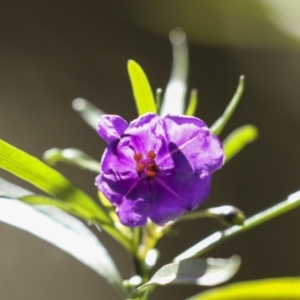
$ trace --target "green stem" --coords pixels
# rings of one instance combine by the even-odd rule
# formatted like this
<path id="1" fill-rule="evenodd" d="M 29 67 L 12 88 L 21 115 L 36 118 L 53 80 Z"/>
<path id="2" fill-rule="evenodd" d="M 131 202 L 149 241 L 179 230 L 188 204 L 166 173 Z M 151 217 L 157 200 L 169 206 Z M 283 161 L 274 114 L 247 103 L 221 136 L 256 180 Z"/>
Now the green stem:
<path id="1" fill-rule="evenodd" d="M 214 217 L 214 216 L 210 214 L 207 210 L 200 210 L 202 211 L 198 211 L 190 213 L 184 215 L 179 219 L 175 222 L 177 223 L 183 221 L 194 220 L 194 219 L 210 217 Z"/>
<path id="2" fill-rule="evenodd" d="M 227 229 L 216 232 L 193 246 L 173 259 L 176 262 L 201 255 L 216 246 L 226 241 L 230 238 L 263 223 L 283 214 L 299 206 L 300 206 L 300 191 L 299 191 L 288 196 L 287 200 L 279 203 L 270 208 L 255 215 L 245 220 L 244 225 L 240 226 L 235 225 Z"/>
<path id="3" fill-rule="evenodd" d="M 129 239 L 124 236 L 121 232 L 112 225 L 104 225 L 100 223 L 100 224 L 97 225 L 101 226 L 99 227 L 108 233 L 110 235 L 117 241 L 122 245 L 123 245 L 125 249 L 129 251 L 131 254 L 133 251 L 133 249 L 132 244 Z"/>

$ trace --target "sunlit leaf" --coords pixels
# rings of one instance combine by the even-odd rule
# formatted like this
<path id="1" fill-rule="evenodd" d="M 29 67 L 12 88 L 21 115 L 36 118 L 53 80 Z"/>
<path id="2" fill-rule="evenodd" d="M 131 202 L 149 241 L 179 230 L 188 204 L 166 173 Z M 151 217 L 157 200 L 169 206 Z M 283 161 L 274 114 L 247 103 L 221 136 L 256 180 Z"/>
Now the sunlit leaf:
<path id="1" fill-rule="evenodd" d="M 25 189 L 21 187 L 11 183 L 1 178 L 0 179 L 0 196 L 7 198 L 13 198 L 32 205 L 43 205 L 54 206 L 82 219 L 88 221 L 90 221 L 89 214 L 85 215 L 83 210 L 79 211 L 75 209 L 70 203 L 59 200 L 49 197 L 41 195 L 37 195 L 32 192 Z"/>
<path id="2" fill-rule="evenodd" d="M 91 221 L 90 213 L 85 210 L 83 210 L 78 206 L 73 203 L 62 201 L 61 200 L 39 195 L 36 195 L 29 191 L 24 189 L 1 178 L 0 179 L 0 196 L 7 198 L 16 198 L 21 201 L 33 205 L 50 205 L 59 208 L 80 218 L 84 220 Z M 95 223 L 96 226 L 100 225 L 102 229 L 108 233 L 114 238 L 129 251 L 132 251 L 132 245 L 128 237 L 124 236 L 123 232 L 118 228 L 114 227 L 111 223 L 99 223 L 98 220 Z M 130 229 L 124 226 L 123 227 L 129 230 Z"/>
<path id="3" fill-rule="evenodd" d="M 136 104 L 137 109 L 139 116 L 149 112 L 157 113 L 157 109 L 152 90 L 146 75 L 141 67 L 133 60 L 129 60 L 127 66 L 130 79 Z"/>
<path id="4" fill-rule="evenodd" d="M 201 240 L 197 243 L 176 257 L 174 258 L 174 262 L 179 262 L 179 261 L 196 257 L 205 253 L 209 250 L 233 237 L 234 236 L 246 231 L 263 223 L 281 215 L 287 212 L 300 206 L 300 190 L 296 192 L 289 195 L 287 199 L 277 204 L 248 218 L 244 221 L 243 226 L 236 225 L 224 230 L 218 231 Z"/>
<path id="5" fill-rule="evenodd" d="M 227 162 L 243 149 L 246 145 L 256 140 L 258 136 L 258 131 L 256 127 L 252 125 L 245 125 L 235 130 L 224 140 L 223 145 L 224 150 L 226 159 L 226 163 Z"/>
<path id="6" fill-rule="evenodd" d="M 293 300 L 300 299 L 300 277 L 289 277 L 287 278 L 282 278 L 268 279 L 244 282 L 233 284 L 219 288 L 214 289 L 201 293 L 190 298 L 187 300 L 256 300 Z"/>
<path id="7" fill-rule="evenodd" d="M 67 163 L 81 168 L 87 170 L 97 173 L 100 173 L 100 166 L 99 162 L 95 160 L 91 157 L 85 153 L 80 150 L 72 148 L 63 149 L 53 148 L 46 151 L 43 156 L 44 161 L 46 161 L 49 165 L 53 166 L 59 161 Z"/>
<path id="8" fill-rule="evenodd" d="M 161 108 L 160 115 L 164 116 L 165 115 L 170 113 L 173 114 L 180 115 L 184 114 L 186 91 L 187 91 L 188 62 L 188 51 L 186 35 L 181 29 L 175 29 L 170 32 L 170 40 L 172 45 L 173 51 L 173 58 L 172 69 L 170 79 L 166 88 Z"/>
<path id="9" fill-rule="evenodd" d="M 33 205 L 42 205 L 53 206 L 58 208 L 68 213 L 87 221 L 89 221 L 89 215 L 84 214 L 84 211 L 80 210 L 79 211 L 71 205 L 66 202 L 45 196 L 39 195 L 34 195 L 36 194 L 22 197 L 18 197 L 18 201 L 19 200 L 25 203 Z"/>
<path id="10" fill-rule="evenodd" d="M 230 279 L 238 271 L 241 261 L 240 257 L 236 256 L 233 256 L 228 259 L 216 259 L 212 258 L 202 259 L 196 259 L 186 260 L 166 265 L 159 269 L 148 282 L 137 289 L 135 293 L 140 294 L 145 292 L 154 285 L 181 284 L 195 284 L 203 286 L 213 286 L 224 282 Z"/>
<path id="11" fill-rule="evenodd" d="M 78 210 L 82 210 L 85 214 L 89 214 L 91 220 L 96 219 L 105 223 L 110 223 L 110 220 L 107 214 L 86 194 L 75 186 L 62 175 L 61 174 L 38 159 L 30 155 L 23 151 L 18 149 L 0 139 L 0 167 L 9 172 L 32 184 L 41 190 L 58 199 L 65 201 L 69 203 Z"/>
<path id="12" fill-rule="evenodd" d="M 195 115 L 198 102 L 197 93 L 198 93 L 196 89 L 192 89 L 190 94 L 190 98 L 188 104 L 185 114 L 185 115 L 189 116 L 193 116 Z"/>
<path id="13" fill-rule="evenodd" d="M 210 129 L 214 134 L 219 135 L 229 120 L 240 100 L 244 90 L 244 76 L 240 76 L 239 83 L 236 91 L 232 99 L 221 117 L 214 122 Z"/>
<path id="14" fill-rule="evenodd" d="M 16 198 L 23 197 L 31 195 L 35 194 L 34 193 L 14 184 L 11 183 L 7 181 L 2 178 L 0 178 L 0 197 L 2 196 L 8 198 Z"/>
<path id="15" fill-rule="evenodd" d="M 104 278 L 118 290 L 122 296 L 126 298 L 126 292 L 123 287 L 121 277 L 111 257 L 105 248 L 97 238 L 82 222 L 62 211 L 53 207 L 32 207 L 17 200 L 4 198 L 0 197 L 0 221 L 1 221 L 26 231 L 52 244 L 66 252 L 96 272 Z"/>
<path id="16" fill-rule="evenodd" d="M 183 215 L 178 221 L 177 219 L 177 223 L 179 222 L 196 219 L 201 218 L 205 218 L 209 217 L 211 218 L 215 218 L 221 222 L 223 224 L 227 226 L 236 225 L 243 225 L 244 222 L 246 217 L 245 216 L 243 212 L 238 208 L 230 205 L 224 205 L 222 206 L 209 208 L 205 210 L 199 210 Z"/>
<path id="17" fill-rule="evenodd" d="M 77 99 L 73 100 L 72 105 L 73 109 L 78 112 L 84 121 L 94 129 L 97 130 L 98 124 L 100 120 L 101 116 L 105 114 L 104 112 L 95 106 L 87 100 L 82 98 L 75 98 Z"/>

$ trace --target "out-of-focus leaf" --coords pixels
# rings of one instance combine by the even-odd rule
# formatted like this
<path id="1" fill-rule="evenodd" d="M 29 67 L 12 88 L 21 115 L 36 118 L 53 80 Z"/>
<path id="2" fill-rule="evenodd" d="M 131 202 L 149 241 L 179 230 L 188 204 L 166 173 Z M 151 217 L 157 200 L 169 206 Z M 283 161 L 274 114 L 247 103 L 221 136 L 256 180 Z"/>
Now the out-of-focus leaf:
<path id="1" fill-rule="evenodd" d="M 46 151 L 43 156 L 44 161 L 46 161 L 49 165 L 53 166 L 59 161 L 67 163 L 72 165 L 77 166 L 83 169 L 91 171 L 96 173 L 100 173 L 100 167 L 99 162 L 95 160 L 91 157 L 85 153 L 80 150 L 72 148 L 63 149 L 53 148 Z"/>
<path id="2" fill-rule="evenodd" d="M 106 249 L 93 233 L 81 222 L 75 218 L 54 207 L 32 207 L 17 200 L 4 198 L 0 197 L 0 221 L 1 221 L 26 231 L 52 244 L 66 252 L 96 272 L 104 278 L 118 290 L 122 296 L 126 298 L 126 291 L 123 287 L 121 277 L 112 259 Z"/>
<path id="3" fill-rule="evenodd" d="M 43 205 L 54 206 L 59 208 L 63 210 L 84 220 L 89 221 L 89 215 L 84 215 L 84 211 L 78 211 L 68 203 L 63 201 L 48 197 L 35 194 L 21 187 L 11 183 L 1 178 L 0 179 L 0 197 L 11 198 L 17 199 L 23 202 L 33 205 Z"/>
<path id="4" fill-rule="evenodd" d="M 25 203 L 33 205 L 42 205 L 53 206 L 58 208 L 66 212 L 71 214 L 84 220 L 89 221 L 89 215 L 85 215 L 83 211 L 78 211 L 71 205 L 66 202 L 52 198 L 44 196 L 33 194 L 35 195 L 31 195 L 22 197 L 18 197 L 18 201 L 19 200 Z"/>
<path id="5" fill-rule="evenodd" d="M 160 115 L 164 116 L 170 113 L 173 114 L 180 115 L 184 114 L 186 92 L 187 88 L 188 66 L 188 51 L 186 35 L 181 29 L 175 29 L 170 32 L 170 40 L 172 45 L 173 51 L 173 58 L 172 69 L 170 79 L 166 88 L 161 108 Z"/>
<path id="6" fill-rule="evenodd" d="M 98 124 L 100 120 L 101 116 L 105 114 L 104 112 L 95 106 L 87 100 L 82 98 L 77 98 L 73 100 L 72 105 L 73 109 L 78 112 L 84 121 L 94 129 L 97 130 Z"/>
<path id="7" fill-rule="evenodd" d="M 223 145 L 224 150 L 226 159 L 226 163 L 227 162 L 243 149 L 246 145 L 254 141 L 255 141 L 258 136 L 258 131 L 256 127 L 252 125 L 245 125 L 241 127 L 240 127 L 235 130 L 224 140 Z"/>
<path id="8" fill-rule="evenodd" d="M 232 99 L 221 117 L 214 122 L 210 129 L 211 129 L 212 133 L 219 135 L 229 120 L 240 100 L 244 90 L 244 76 L 240 76 L 239 83 L 236 91 Z"/>
<path id="9" fill-rule="evenodd" d="M 7 181 L 2 178 L 0 178 L 0 197 L 3 196 L 9 198 L 17 198 L 33 195 L 34 193 L 25 189 L 21 187 L 11 183 Z"/>
<path id="10" fill-rule="evenodd" d="M 242 282 L 210 290 L 196 295 L 187 300 L 253 300 L 293 300 L 300 299 L 300 277 L 291 277 L 289 278 L 280 278 L 260 280 L 254 281 Z"/>
<path id="11" fill-rule="evenodd" d="M 196 259 L 186 260 L 166 265 L 159 269 L 148 282 L 137 289 L 135 294 L 140 294 L 146 292 L 148 288 L 154 285 L 181 284 L 195 284 L 203 286 L 213 286 L 224 282 L 230 279 L 239 269 L 241 261 L 240 257 L 236 256 L 232 256 L 230 259 L 216 259 L 212 258 L 202 259 Z"/>
<path id="12" fill-rule="evenodd" d="M 157 88 L 156 90 L 156 94 L 155 96 L 157 111 L 159 111 L 161 106 L 162 99 L 162 95 L 163 91 L 161 88 Z"/>
<path id="13" fill-rule="evenodd" d="M 157 113 L 157 109 L 152 90 L 146 75 L 142 68 L 133 60 L 129 60 L 127 66 L 130 79 L 136 104 L 137 110 L 139 115 L 147 114 L 148 112 Z"/>
<path id="14" fill-rule="evenodd" d="M 8 182 L 0 177 L 0 196 L 7 198 L 16 198 L 21 201 L 32 205 L 47 205 L 57 207 L 82 219 L 88 221 L 92 221 L 89 212 L 80 208 L 80 206 L 77 206 L 72 203 L 44 196 L 36 195 L 31 192 L 11 183 Z M 119 228 L 114 227 L 111 222 L 109 223 L 100 223 L 101 228 L 108 233 L 114 238 L 129 251 L 132 251 L 132 245 L 129 239 L 122 232 Z M 98 219 L 95 223 L 96 226 L 100 226 L 99 225 Z M 124 226 L 125 229 L 130 229 Z"/>
<path id="15" fill-rule="evenodd" d="M 17 148 L 1 140 L 0 141 L 0 167 L 9 172 L 32 184 L 41 190 L 58 199 L 65 201 L 73 206 L 76 210 L 81 211 L 85 214 L 89 214 L 91 220 L 97 220 L 104 223 L 111 223 L 110 219 L 104 210 L 99 206 L 86 194 L 75 186 L 62 175 L 55 170 L 36 158 Z"/>
<path id="16" fill-rule="evenodd" d="M 224 205 L 222 206 L 209 208 L 205 210 L 196 211 L 183 215 L 177 222 L 177 223 L 183 221 L 191 220 L 200 218 L 204 218 L 211 217 L 215 218 L 225 225 L 227 226 L 236 225 L 243 225 L 243 224 L 245 220 L 245 216 L 243 212 L 238 208 L 230 205 Z"/>
<path id="17" fill-rule="evenodd" d="M 300 190 L 289 195 L 287 199 L 271 207 L 252 216 L 245 220 L 243 226 L 236 225 L 224 230 L 218 231 L 203 239 L 176 257 L 174 258 L 174 262 L 178 262 L 182 260 L 193 258 L 203 254 L 214 247 L 234 236 L 252 228 L 272 219 L 300 206 Z"/>
<path id="18" fill-rule="evenodd" d="M 195 115 L 198 102 L 197 93 L 199 92 L 195 89 L 192 89 L 190 93 L 190 97 L 189 102 L 186 111 L 185 115 L 186 114 L 188 116 L 193 116 Z"/>

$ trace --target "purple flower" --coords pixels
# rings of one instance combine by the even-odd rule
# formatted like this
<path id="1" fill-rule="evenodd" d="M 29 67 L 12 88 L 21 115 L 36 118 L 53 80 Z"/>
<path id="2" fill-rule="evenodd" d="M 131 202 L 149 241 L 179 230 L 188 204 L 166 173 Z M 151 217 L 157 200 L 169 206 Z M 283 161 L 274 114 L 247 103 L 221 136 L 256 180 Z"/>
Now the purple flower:
<path id="1" fill-rule="evenodd" d="M 133 227 L 145 225 L 148 218 L 158 225 L 164 225 L 169 221 L 173 221 L 179 218 L 183 213 L 194 210 L 209 196 L 211 182 L 211 173 L 222 167 L 224 160 L 224 154 L 220 140 L 210 132 L 205 123 L 199 119 L 194 117 L 170 115 L 163 117 L 153 114 L 145 114 L 128 124 L 123 118 L 115 115 L 105 115 L 99 124 L 98 133 L 108 144 L 101 161 L 101 173 L 96 179 L 96 185 L 113 205 L 117 206 L 117 213 L 121 222 L 127 226 Z"/>

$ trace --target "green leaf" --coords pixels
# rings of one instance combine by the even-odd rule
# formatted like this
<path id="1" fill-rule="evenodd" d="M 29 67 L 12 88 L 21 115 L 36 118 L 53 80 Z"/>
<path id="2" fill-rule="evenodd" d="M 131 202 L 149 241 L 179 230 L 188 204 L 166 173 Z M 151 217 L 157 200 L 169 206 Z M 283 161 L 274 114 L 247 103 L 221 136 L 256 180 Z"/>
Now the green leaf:
<path id="1" fill-rule="evenodd" d="M 226 163 L 227 162 L 243 149 L 247 144 L 251 143 L 257 139 L 258 135 L 258 131 L 256 127 L 252 125 L 243 125 L 245 126 L 240 127 L 235 130 L 224 140 L 223 145 L 224 150 L 226 159 Z"/>
<path id="2" fill-rule="evenodd" d="M 288 277 L 286 278 L 281 278 L 258 280 L 254 281 L 242 282 L 225 286 L 220 288 L 209 290 L 205 292 L 201 293 L 190 298 L 187 300 L 250 300 L 281 300 L 286 299 L 293 300 L 300 299 L 300 277 Z"/>
<path id="3" fill-rule="evenodd" d="M 68 213 L 87 221 L 90 221 L 90 216 L 83 211 L 82 210 L 78 210 L 71 205 L 67 203 L 60 200 L 59 200 L 45 196 L 37 195 L 33 194 L 35 195 L 31 195 L 22 197 L 18 197 L 18 200 L 31 205 L 42 205 L 53 206 L 58 208 Z"/>
<path id="4" fill-rule="evenodd" d="M 77 99 L 73 100 L 72 105 L 73 109 L 78 112 L 84 121 L 94 129 L 97 130 L 99 121 L 100 121 L 102 115 L 106 114 L 87 100 L 82 98 L 75 98 Z"/>
<path id="5" fill-rule="evenodd" d="M 78 211 L 73 206 L 66 202 L 52 198 L 44 196 L 34 194 L 34 193 L 0 178 L 0 196 L 7 198 L 14 198 L 26 203 L 33 205 L 43 205 L 54 206 L 61 209 L 86 221 L 90 221 L 89 215 L 85 215 L 82 210 Z"/>
<path id="6" fill-rule="evenodd" d="M 300 190 L 289 195 L 287 199 L 245 220 L 243 226 L 236 225 L 224 230 L 218 231 L 207 237 L 174 258 L 174 262 L 178 262 L 182 260 L 193 258 L 203 254 L 209 250 L 233 237 L 234 236 L 259 225 L 285 213 L 300 206 Z"/>
<path id="7" fill-rule="evenodd" d="M 189 116 L 193 116 L 195 115 L 198 102 L 197 93 L 199 92 L 195 89 L 192 89 L 190 93 L 190 97 L 188 105 L 186 110 L 185 115 Z"/>
<path id="8" fill-rule="evenodd" d="M 80 206 L 74 205 L 74 203 L 67 202 L 52 198 L 33 194 L 33 193 L 9 182 L 1 178 L 0 179 L 0 196 L 11 198 L 15 198 L 29 204 L 36 205 L 49 205 L 57 207 L 62 209 L 67 212 L 72 214 L 85 220 L 95 222 L 90 217 L 90 213 L 85 210 L 82 210 Z M 111 222 L 107 224 L 107 223 L 98 222 L 97 220 L 95 225 L 100 225 L 102 229 L 112 236 L 114 238 L 130 252 L 132 252 L 132 244 L 129 238 L 125 236 L 120 228 L 115 228 Z M 124 226 L 124 228 L 129 229 Z"/>
<path id="9" fill-rule="evenodd" d="M 100 174 L 100 166 L 99 162 L 95 160 L 91 157 L 85 153 L 80 150 L 72 148 L 63 149 L 53 148 L 46 151 L 43 156 L 43 160 L 47 162 L 49 165 L 53 166 L 59 161 L 67 163 L 81 168 L 87 170 Z"/>
<path id="10" fill-rule="evenodd" d="M 243 225 L 243 224 L 245 220 L 245 216 L 243 212 L 238 208 L 230 205 L 224 205 L 222 206 L 209 208 L 205 210 L 199 210 L 183 215 L 178 221 L 177 219 L 177 223 L 183 221 L 191 220 L 201 218 L 205 218 L 210 217 L 215 218 L 221 222 L 223 224 L 227 226 L 236 225 Z"/>
<path id="11" fill-rule="evenodd" d="M 173 114 L 180 115 L 184 114 L 185 100 L 187 88 L 188 66 L 188 54 L 187 39 L 185 33 L 179 29 L 175 29 L 170 31 L 170 40 L 172 45 L 173 51 L 173 56 L 172 69 L 170 79 L 167 85 L 162 104 L 161 108 L 160 115 L 164 116 L 170 113 Z"/>
<path id="12" fill-rule="evenodd" d="M 244 76 L 240 76 L 239 83 L 236 92 L 233 97 L 229 104 L 225 110 L 222 116 L 214 122 L 210 129 L 211 129 L 212 133 L 219 135 L 232 115 L 240 100 L 244 90 Z"/>
<path id="13" fill-rule="evenodd" d="M 37 187 L 41 190 L 56 198 L 67 202 L 79 211 L 89 215 L 91 220 L 97 220 L 104 223 L 111 223 L 110 219 L 104 210 L 99 206 L 86 194 L 75 186 L 62 175 L 36 158 L 28 154 L 1 140 L 0 141 L 0 167 Z"/>
<path id="14" fill-rule="evenodd" d="M 81 222 L 75 218 L 54 207 L 32 207 L 14 199 L 7 199 L 0 196 L 0 221 L 1 221 L 26 231 L 52 244 L 66 252 L 96 272 L 104 278 L 125 298 L 127 298 L 127 293 L 122 284 L 122 278 L 113 261 L 106 249 L 93 233 Z"/>
<path id="15" fill-rule="evenodd" d="M 137 108 L 138 114 L 141 115 L 148 113 L 148 112 L 157 113 L 157 110 L 155 101 L 152 90 L 146 75 L 141 67 L 133 60 L 129 60 L 127 66 L 130 79 Z"/>
<path id="16" fill-rule="evenodd" d="M 137 295 L 146 292 L 151 286 L 156 285 L 179 284 L 195 284 L 203 286 L 213 286 L 224 282 L 230 279 L 239 269 L 241 261 L 240 257 L 236 256 L 232 256 L 230 259 L 216 259 L 212 258 L 202 259 L 194 259 L 181 261 L 176 263 L 172 263 L 164 266 L 156 272 L 148 282 L 137 289 L 135 293 Z"/>

